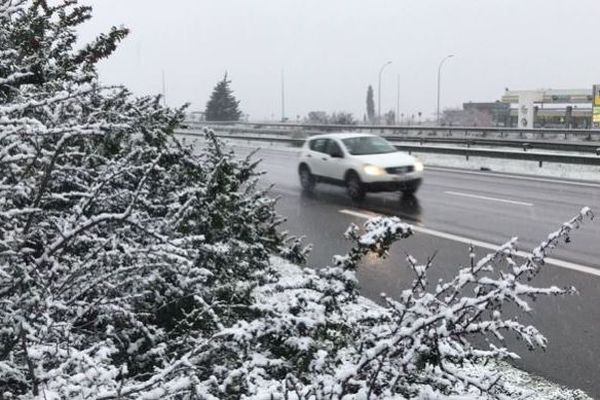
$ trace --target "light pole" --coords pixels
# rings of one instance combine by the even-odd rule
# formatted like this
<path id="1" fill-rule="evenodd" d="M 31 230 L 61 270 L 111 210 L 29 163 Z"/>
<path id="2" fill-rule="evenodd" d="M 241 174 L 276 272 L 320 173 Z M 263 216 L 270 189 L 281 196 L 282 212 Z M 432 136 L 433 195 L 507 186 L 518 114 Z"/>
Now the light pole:
<path id="1" fill-rule="evenodd" d="M 450 58 L 454 57 L 454 55 L 448 55 L 441 60 L 438 68 L 438 72 L 437 93 L 437 123 L 439 126 L 440 122 L 440 98 L 441 78 L 441 69 L 445 61 Z"/>
<path id="2" fill-rule="evenodd" d="M 397 74 L 397 90 L 396 107 L 395 122 L 398 126 L 399 125 L 399 121 L 400 105 L 400 74 Z"/>
<path id="3" fill-rule="evenodd" d="M 285 92 L 284 71 L 282 68 L 281 73 L 281 122 L 285 122 Z"/>
<path id="4" fill-rule="evenodd" d="M 162 73 L 162 94 L 163 106 L 167 107 L 166 106 L 166 83 L 165 72 L 163 68 Z"/>
<path id="5" fill-rule="evenodd" d="M 378 124 L 382 123 L 381 122 L 381 81 L 382 73 L 386 66 L 390 65 L 393 62 L 389 61 L 388 61 L 381 67 L 379 72 L 378 87 Z"/>

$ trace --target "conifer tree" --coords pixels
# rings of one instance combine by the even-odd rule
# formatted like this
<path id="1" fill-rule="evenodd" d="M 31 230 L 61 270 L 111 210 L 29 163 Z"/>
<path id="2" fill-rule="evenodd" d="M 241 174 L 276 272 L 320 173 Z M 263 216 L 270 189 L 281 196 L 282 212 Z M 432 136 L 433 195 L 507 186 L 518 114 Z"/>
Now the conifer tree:
<path id="1" fill-rule="evenodd" d="M 375 120 L 375 110 L 374 97 L 373 90 L 371 85 L 368 86 L 366 102 L 367 118 L 370 123 L 373 123 Z"/>
<path id="2" fill-rule="evenodd" d="M 205 117 L 207 121 L 238 121 L 243 113 L 239 109 L 239 101 L 236 99 L 230 86 L 231 82 L 227 77 L 227 73 L 225 73 L 223 79 L 217 83 L 206 106 Z"/>

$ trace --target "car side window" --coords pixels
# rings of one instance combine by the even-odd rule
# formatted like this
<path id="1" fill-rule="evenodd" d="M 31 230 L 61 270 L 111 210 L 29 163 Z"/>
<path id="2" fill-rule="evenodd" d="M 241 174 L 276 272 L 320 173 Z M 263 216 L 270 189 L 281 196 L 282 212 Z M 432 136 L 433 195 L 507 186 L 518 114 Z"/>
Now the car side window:
<path id="1" fill-rule="evenodd" d="M 329 140 L 327 139 L 313 139 L 315 140 L 311 140 L 309 144 L 309 148 L 313 151 L 319 152 L 322 153 L 327 153 L 327 147 Z"/>
<path id="2" fill-rule="evenodd" d="M 336 154 L 343 155 L 343 152 L 339 144 L 334 140 L 329 140 L 329 142 L 327 148 L 327 153 L 330 155 Z"/>

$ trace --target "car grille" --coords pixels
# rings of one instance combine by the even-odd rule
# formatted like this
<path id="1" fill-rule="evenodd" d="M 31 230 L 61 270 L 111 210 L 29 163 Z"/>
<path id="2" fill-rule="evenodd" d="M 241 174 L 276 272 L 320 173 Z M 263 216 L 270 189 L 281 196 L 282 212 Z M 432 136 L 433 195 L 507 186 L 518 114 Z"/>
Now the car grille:
<path id="1" fill-rule="evenodd" d="M 388 174 L 404 174 L 414 172 L 414 166 L 410 165 L 412 166 L 391 167 L 385 169 Z"/>

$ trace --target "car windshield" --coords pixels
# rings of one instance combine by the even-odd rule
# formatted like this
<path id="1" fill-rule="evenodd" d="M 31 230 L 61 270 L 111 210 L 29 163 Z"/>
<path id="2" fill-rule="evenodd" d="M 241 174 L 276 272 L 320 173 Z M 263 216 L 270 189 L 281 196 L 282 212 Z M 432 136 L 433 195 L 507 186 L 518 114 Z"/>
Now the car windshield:
<path id="1" fill-rule="evenodd" d="M 355 137 L 344 139 L 342 141 L 351 155 L 367 155 L 388 153 L 397 152 L 396 148 L 384 139 L 380 137 L 370 136 L 366 136 L 362 137 Z"/>

